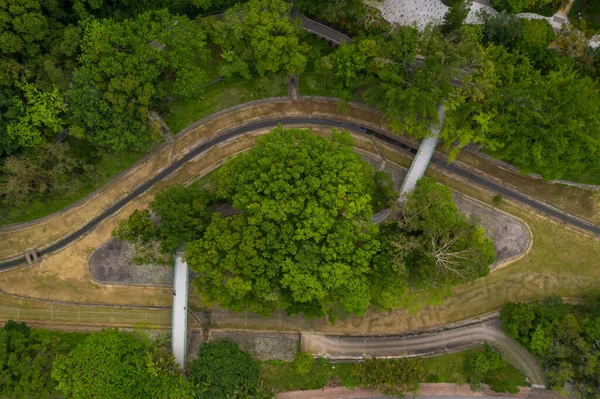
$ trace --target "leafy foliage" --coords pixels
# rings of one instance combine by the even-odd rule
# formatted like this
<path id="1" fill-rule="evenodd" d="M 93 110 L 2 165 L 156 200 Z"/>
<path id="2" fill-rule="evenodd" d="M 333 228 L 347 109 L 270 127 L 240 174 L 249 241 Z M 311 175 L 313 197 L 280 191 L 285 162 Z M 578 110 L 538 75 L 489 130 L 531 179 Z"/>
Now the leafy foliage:
<path id="1" fill-rule="evenodd" d="M 550 297 L 540 302 L 526 303 L 507 303 L 501 312 L 504 331 L 527 348 L 540 359 L 551 387 L 558 390 L 564 389 L 566 383 L 571 384 L 575 392 L 582 398 L 594 398 L 600 388 L 600 352 L 598 348 L 600 325 L 600 317 L 598 305 L 600 296 L 596 293 L 587 298 L 583 304 L 575 306 L 563 302 L 560 297 Z"/>
<path id="2" fill-rule="evenodd" d="M 486 91 L 459 91 L 451 103 L 447 105 L 448 110 L 441 136 L 447 144 L 458 142 L 461 146 L 471 142 L 484 143 L 486 152 L 497 158 L 511 162 L 525 173 L 536 172 L 549 179 L 558 178 L 564 175 L 579 175 L 596 164 L 600 149 L 599 90 L 590 78 L 582 77 L 570 67 L 564 66 L 543 76 L 532 68 L 527 58 L 521 55 L 508 53 L 500 47 L 490 46 L 486 49 L 487 61 L 473 78 L 476 87 L 480 85 Z"/>
<path id="3" fill-rule="evenodd" d="M 186 96 L 206 80 L 206 74 L 201 64 L 208 56 L 204 33 L 199 26 L 183 16 L 172 16 L 165 10 L 139 14 L 135 19 L 119 22 L 112 20 L 90 20 L 85 25 L 85 33 L 82 46 L 81 65 L 76 72 L 73 86 L 69 90 L 67 97 L 75 125 L 94 144 L 118 151 L 146 148 L 152 140 L 147 121 L 147 113 L 151 104 L 157 99 L 171 94 Z"/>
<path id="4" fill-rule="evenodd" d="M 417 186 L 402 208 L 402 216 L 393 230 L 389 233 L 391 262 L 405 267 L 409 275 L 409 280 L 415 287 L 424 288 L 469 281 L 488 274 L 490 265 L 495 259 L 493 244 L 481 227 L 469 221 L 461 214 L 453 203 L 450 189 L 436 183 L 434 179 L 423 178 L 417 182 Z"/>
<path id="5" fill-rule="evenodd" d="M 448 10 L 444 16 L 444 19 L 440 29 L 443 35 L 447 36 L 460 30 L 469 13 L 472 1 L 468 0 L 460 0 L 453 3 Z"/>
<path id="6" fill-rule="evenodd" d="M 62 98 L 56 88 L 51 92 L 41 92 L 29 83 L 22 86 L 26 102 L 25 104 L 18 96 L 13 98 L 13 106 L 18 116 L 16 121 L 10 124 L 6 128 L 7 134 L 22 147 L 38 147 L 49 139 L 53 139 L 55 135 L 62 130 L 64 122 L 61 116 L 65 109 Z"/>
<path id="7" fill-rule="evenodd" d="M 373 61 L 377 54 L 377 45 L 374 39 L 365 39 L 360 41 L 355 41 L 349 45 L 342 43 L 334 53 L 320 60 L 320 65 L 322 69 L 326 71 L 330 70 L 335 73 L 336 81 L 336 92 L 342 99 L 351 100 L 355 91 L 369 80 L 369 74 L 372 73 Z"/>
<path id="8" fill-rule="evenodd" d="M 128 333 L 121 333 L 116 330 L 106 330 L 90 334 L 83 342 L 67 355 L 58 356 L 54 362 L 52 370 L 52 378 L 57 381 L 59 390 L 67 396 L 75 398 L 104 397 L 117 399 L 154 398 L 189 398 L 192 394 L 191 386 L 176 370 L 176 366 L 170 353 L 163 347 L 151 342 L 147 337 Z"/>
<path id="9" fill-rule="evenodd" d="M 143 263 L 144 259 L 149 262 L 156 261 L 164 263 L 160 256 L 153 256 L 153 250 L 157 240 L 163 254 L 171 254 L 183 243 L 192 241 L 200 237 L 210 222 L 214 197 L 212 193 L 202 188 L 197 183 L 186 187 L 179 185 L 170 187 L 158 193 L 155 198 L 150 204 L 150 210 L 135 210 L 127 220 L 120 221 L 119 226 L 113 230 L 112 235 L 135 244 L 138 253 L 148 255 L 138 257 L 138 263 Z M 157 223 L 152 220 L 150 211 L 158 218 Z"/>
<path id="10" fill-rule="evenodd" d="M 204 299 L 237 311 L 249 310 L 266 315 L 279 306 L 291 313 L 302 312 L 307 315 L 320 316 L 339 301 L 345 310 L 358 314 L 363 314 L 370 302 L 369 274 L 371 258 L 380 249 L 376 236 L 377 228 L 368 221 L 372 213 L 370 194 L 374 188 L 372 169 L 352 151 L 352 142 L 348 133 L 334 133 L 333 141 L 313 135 L 306 130 L 277 128 L 268 135 L 258 140 L 258 144 L 246 154 L 231 160 L 219 170 L 218 196 L 232 201 L 233 207 L 244 213 L 225 218 L 215 214 L 202 239 L 187 244 L 186 255 L 189 266 L 199 275 L 194 284 Z"/>
<path id="11" fill-rule="evenodd" d="M 501 10 L 507 10 L 512 13 L 519 13 L 532 8 L 546 5 L 550 5 L 553 9 L 557 10 L 565 6 L 569 2 L 566 0 L 492 0 L 492 4 L 496 9 Z"/>
<path id="12" fill-rule="evenodd" d="M 0 168 L 0 207 L 9 207 L 18 204 L 25 204 L 33 199 L 42 197 L 52 193 L 66 195 L 79 187 L 83 182 L 73 177 L 86 168 L 82 161 L 75 156 L 67 143 L 54 143 L 37 149 L 30 153 L 6 158 Z"/>
<path id="13" fill-rule="evenodd" d="M 305 68 L 306 60 L 307 46 L 299 41 L 295 26 L 290 17 L 291 4 L 282 0 L 251 0 L 246 3 L 236 5 L 227 10 L 223 17 L 223 21 L 214 22 L 214 40 L 222 49 L 221 55 L 224 61 L 221 67 L 221 74 L 225 76 L 238 75 L 248 79 L 255 74 L 262 76 L 271 73 L 277 73 L 298 74 Z"/>
<path id="14" fill-rule="evenodd" d="M 420 383 L 425 379 L 425 371 L 420 360 L 401 358 L 388 360 L 373 358 L 368 358 L 362 360 L 354 370 L 354 374 L 357 386 L 370 389 L 375 389 L 386 395 L 394 395 L 403 398 L 408 391 L 416 396 L 420 388 Z"/>
<path id="15" fill-rule="evenodd" d="M 193 398 L 200 399 L 223 399 L 235 397 L 240 398 L 255 398 L 258 393 L 258 381 L 260 369 L 258 363 L 250 354 L 239 349 L 233 341 L 216 341 L 218 342 L 203 343 L 200 348 L 197 359 L 192 362 L 189 369 L 189 379 L 195 388 Z"/>
<path id="16" fill-rule="evenodd" d="M 23 323 L 16 323 L 9 320 L 0 331 L 0 393 L 3 397 L 12 398 L 18 398 L 45 399 L 57 395 L 56 384 L 51 378 L 50 371 L 54 360 L 57 355 L 64 354 L 70 349 L 68 345 L 62 342 L 55 336 L 50 335 L 47 330 L 37 329 L 32 330 Z"/>
<path id="17" fill-rule="evenodd" d="M 469 383 L 473 386 L 477 386 L 481 383 L 485 383 L 489 384 L 491 389 L 497 392 L 506 392 L 514 394 L 519 392 L 519 388 L 515 385 L 511 385 L 510 381 L 506 379 L 493 378 L 493 374 L 507 370 L 510 367 L 500 354 L 492 349 L 489 345 L 485 345 L 484 351 L 476 351 L 471 353 L 467 366 L 470 373 Z"/>
<path id="18" fill-rule="evenodd" d="M 314 366 L 315 360 L 311 354 L 306 352 L 296 352 L 294 358 L 293 365 L 296 372 L 300 375 L 305 375 L 309 373 Z"/>

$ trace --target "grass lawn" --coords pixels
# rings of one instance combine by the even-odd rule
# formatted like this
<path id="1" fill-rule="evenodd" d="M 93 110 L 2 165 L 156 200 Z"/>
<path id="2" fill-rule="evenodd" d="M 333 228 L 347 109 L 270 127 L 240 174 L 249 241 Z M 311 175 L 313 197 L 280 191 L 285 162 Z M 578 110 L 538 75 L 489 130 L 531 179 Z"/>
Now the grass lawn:
<path id="1" fill-rule="evenodd" d="M 247 102 L 260 99 L 287 95 L 287 77 L 280 75 L 271 77 L 257 78 L 250 80 L 244 80 L 237 78 L 226 79 L 207 86 L 195 97 L 178 100 L 167 106 L 167 110 L 162 113 L 163 119 L 171 131 L 175 134 L 194 122 L 224 109 Z"/>
<path id="2" fill-rule="evenodd" d="M 104 155 L 101 161 L 97 164 L 85 183 L 78 187 L 79 188 L 68 195 L 52 195 L 15 207 L 8 209 L 0 209 L 0 226 L 9 224 L 26 222 L 47 216 L 68 206 L 85 197 L 117 175 L 132 165 L 145 154 L 142 152 L 129 152 L 120 154 Z"/>
<path id="3" fill-rule="evenodd" d="M 319 389 L 328 386 L 345 386 L 351 389 L 355 387 L 355 379 L 353 375 L 356 363 L 331 363 L 320 357 L 315 362 L 311 371 L 305 376 L 298 375 L 292 364 L 281 361 L 267 361 L 261 363 L 261 383 L 267 392 L 277 393 L 286 391 Z M 441 382 L 461 384 L 466 384 L 469 376 L 467 365 L 469 357 L 473 352 L 484 351 L 483 346 L 455 353 L 422 359 L 421 360 L 427 375 L 425 382 Z M 526 386 L 525 376 L 510 365 L 501 371 L 489 373 L 487 378 L 509 382 L 519 386 Z"/>

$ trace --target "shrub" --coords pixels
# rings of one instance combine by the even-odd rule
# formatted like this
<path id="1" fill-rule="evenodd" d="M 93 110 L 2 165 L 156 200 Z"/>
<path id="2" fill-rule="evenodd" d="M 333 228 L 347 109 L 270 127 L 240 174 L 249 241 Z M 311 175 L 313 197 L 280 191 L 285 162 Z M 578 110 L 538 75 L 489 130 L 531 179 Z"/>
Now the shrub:
<path id="1" fill-rule="evenodd" d="M 229 341 L 218 341 L 220 342 L 204 343 L 200 348 L 197 359 L 192 362 L 189 371 L 189 377 L 197 388 L 194 397 L 198 399 L 214 399 L 236 397 L 256 397 L 260 369 L 257 361 L 248 353 L 239 349 L 236 343 Z"/>
<path id="2" fill-rule="evenodd" d="M 309 373 L 314 365 L 315 361 L 313 357 L 310 353 L 302 352 L 297 352 L 294 357 L 293 365 L 294 369 L 298 374 L 303 376 Z"/>

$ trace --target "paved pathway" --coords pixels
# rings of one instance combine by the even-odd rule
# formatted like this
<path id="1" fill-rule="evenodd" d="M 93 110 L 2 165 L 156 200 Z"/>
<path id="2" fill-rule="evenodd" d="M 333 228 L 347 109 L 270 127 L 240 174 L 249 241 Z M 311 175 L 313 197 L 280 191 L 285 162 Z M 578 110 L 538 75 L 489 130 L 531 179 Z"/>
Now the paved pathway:
<path id="1" fill-rule="evenodd" d="M 185 370 L 186 348 L 188 289 L 188 266 L 183 260 L 183 252 L 181 249 L 176 252 L 175 258 L 173 300 L 172 327 L 172 352 L 175 358 L 175 362 L 179 364 Z"/>
<path id="2" fill-rule="evenodd" d="M 318 21 L 314 20 L 304 17 L 298 9 L 295 6 L 292 10 L 292 17 L 301 19 L 301 27 L 308 32 L 313 33 L 335 44 L 348 43 L 352 41 L 351 37 Z"/>
<path id="3" fill-rule="evenodd" d="M 527 375 L 532 384 L 542 385 L 546 384 L 544 373 L 539 364 L 527 351 L 513 340 L 505 336 L 500 326 L 499 318 L 494 318 L 489 320 L 455 328 L 429 333 L 394 336 L 357 336 L 329 335 L 314 333 L 302 333 L 301 340 L 301 351 L 319 355 L 326 355 L 333 360 L 345 360 L 358 359 L 365 355 L 381 357 L 406 357 L 435 355 L 455 351 L 489 342 L 498 348 L 509 362 Z"/>
<path id="4" fill-rule="evenodd" d="M 439 127 L 433 127 L 431 130 L 431 136 L 422 140 L 418 151 L 414 158 L 408 173 L 401 187 L 398 202 L 403 202 L 406 198 L 414 189 L 418 180 L 423 176 L 433 155 L 438 142 L 438 137 L 444 122 L 445 115 L 443 106 L 439 106 L 438 109 L 439 123 Z"/>
<path id="5" fill-rule="evenodd" d="M 488 399 L 497 398 L 544 399 L 559 398 L 555 392 L 543 389 L 529 388 L 521 388 L 519 393 L 514 395 L 494 392 L 486 385 L 482 391 L 473 392 L 468 385 L 460 385 L 445 383 L 425 383 L 421 385 L 420 393 L 415 399 L 470 399 L 477 398 Z M 366 398 L 377 399 L 391 399 L 395 397 L 384 396 L 373 390 L 361 389 L 359 388 L 351 390 L 343 387 L 336 387 L 334 388 L 326 388 L 318 390 L 285 392 L 277 395 L 277 399 L 347 399 L 351 398 L 358 399 Z M 406 397 L 412 399 L 412 395 L 408 394 Z"/>

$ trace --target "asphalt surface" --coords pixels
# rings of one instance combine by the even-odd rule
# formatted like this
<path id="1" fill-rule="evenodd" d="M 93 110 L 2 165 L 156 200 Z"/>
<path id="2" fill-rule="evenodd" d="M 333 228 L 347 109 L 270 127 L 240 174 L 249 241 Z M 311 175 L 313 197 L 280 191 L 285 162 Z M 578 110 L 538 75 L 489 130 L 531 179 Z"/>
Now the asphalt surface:
<path id="1" fill-rule="evenodd" d="M 173 290 L 172 335 L 172 352 L 175 358 L 175 362 L 180 365 L 183 370 L 185 367 L 186 361 L 186 346 L 188 291 L 188 266 L 183 260 L 183 251 L 178 251 L 175 257 L 174 280 Z"/>
<path id="2" fill-rule="evenodd" d="M 52 244 L 38 251 L 39 256 L 47 255 L 66 247 L 90 231 L 106 218 L 122 208 L 133 199 L 150 189 L 153 185 L 162 180 L 183 166 L 185 163 L 216 145 L 230 139 L 255 130 L 275 127 L 279 125 L 318 125 L 339 128 L 376 137 L 395 147 L 417 154 L 417 149 L 401 142 L 396 138 L 383 133 L 366 128 L 358 124 L 345 122 L 322 118 L 284 118 L 254 123 L 235 128 L 214 139 L 195 147 L 183 157 L 141 185 L 125 197 L 115 203 L 102 213 L 77 230 Z M 521 203 L 528 205 L 538 211 L 546 214 L 572 226 L 588 231 L 597 235 L 600 234 L 600 228 L 582 220 L 561 212 L 552 207 L 545 204 L 531 199 L 515 191 L 508 189 L 474 174 L 453 164 L 448 164 L 443 160 L 433 156 L 432 162 L 440 167 Z M 0 263 L 0 271 L 26 264 L 25 258 L 21 256 Z"/>

